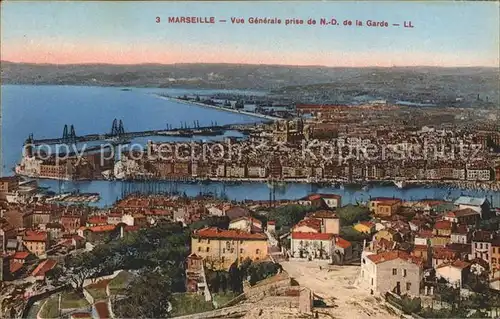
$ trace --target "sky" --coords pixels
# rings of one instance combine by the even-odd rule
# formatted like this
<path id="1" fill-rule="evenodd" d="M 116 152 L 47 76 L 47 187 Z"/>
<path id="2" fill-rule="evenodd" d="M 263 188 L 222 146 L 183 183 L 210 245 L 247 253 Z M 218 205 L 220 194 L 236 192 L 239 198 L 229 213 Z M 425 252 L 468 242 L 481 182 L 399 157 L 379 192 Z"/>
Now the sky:
<path id="1" fill-rule="evenodd" d="M 134 64 L 147 63 L 233 63 L 336 66 L 347 67 L 380 66 L 486 66 L 499 67 L 499 4 L 495 2 L 279 2 L 60 2 L 7 1 L 1 1 L 1 60 L 17 62 L 67 64 L 86 63 Z M 304 19 L 304 25 L 259 25 L 247 23 L 250 17 L 270 17 Z M 216 21 L 226 19 L 227 23 L 205 24 L 168 24 L 168 18 L 172 16 L 215 17 Z M 387 21 L 391 27 L 387 28 L 365 26 L 366 20 Z M 340 26 L 318 25 L 321 18 L 338 20 Z M 344 20 L 360 21 L 365 25 L 360 27 L 342 25 Z M 231 17 L 246 19 L 244 24 L 231 24 Z M 403 28 L 404 21 L 410 21 L 414 28 Z M 317 20 L 317 25 L 307 25 L 309 18 Z M 400 27 L 392 27 L 392 23 L 399 23 Z M 156 24 L 157 15 L 162 20 Z"/>

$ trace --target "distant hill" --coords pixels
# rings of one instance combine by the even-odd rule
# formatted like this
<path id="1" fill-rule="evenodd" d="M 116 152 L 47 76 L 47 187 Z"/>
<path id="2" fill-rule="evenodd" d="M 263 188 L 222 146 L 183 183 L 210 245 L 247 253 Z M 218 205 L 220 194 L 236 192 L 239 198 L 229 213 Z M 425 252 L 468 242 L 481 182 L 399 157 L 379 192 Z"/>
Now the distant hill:
<path id="1" fill-rule="evenodd" d="M 478 93 L 481 99 L 488 97 L 489 102 L 498 102 L 500 74 L 497 68 L 445 68 L 423 67 L 363 68 L 344 68 L 313 66 L 251 65 L 241 64 L 175 64 L 169 65 L 151 64 L 129 65 L 93 64 L 65 65 L 35 64 L 16 63 L 1 61 L 1 79 L 3 84 L 52 84 L 108 86 L 155 87 L 165 88 L 172 87 L 225 89 L 246 89 L 273 90 L 277 93 L 298 94 L 316 94 L 320 91 L 329 96 L 335 96 L 348 99 L 362 95 L 368 95 L 380 98 L 391 98 L 400 99 L 411 98 L 417 93 L 421 99 L 428 95 L 430 100 L 455 97 L 464 96 L 467 100 L 477 98 Z"/>

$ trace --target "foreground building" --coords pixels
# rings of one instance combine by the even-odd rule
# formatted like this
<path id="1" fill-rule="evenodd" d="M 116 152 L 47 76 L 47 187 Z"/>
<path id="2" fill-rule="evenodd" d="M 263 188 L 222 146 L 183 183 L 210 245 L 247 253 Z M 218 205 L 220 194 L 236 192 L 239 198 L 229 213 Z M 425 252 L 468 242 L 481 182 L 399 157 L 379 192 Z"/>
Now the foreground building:
<path id="1" fill-rule="evenodd" d="M 393 250 L 395 251 L 386 251 L 379 253 L 375 253 L 368 251 L 363 251 L 361 263 L 361 281 L 362 285 L 372 290 L 383 294 L 387 292 L 392 292 L 401 295 L 407 294 L 413 296 L 419 296 L 420 292 L 420 285 L 423 275 L 423 266 L 421 260 L 405 252 Z"/>
<path id="2" fill-rule="evenodd" d="M 254 261 L 262 260 L 267 257 L 267 236 L 261 233 L 251 233 L 236 229 L 225 230 L 214 227 L 208 227 L 193 232 L 191 240 L 191 252 L 203 258 L 204 261 L 208 268 L 215 269 L 223 269 L 227 270 L 236 260 L 240 264 L 244 259 L 249 258 Z"/>

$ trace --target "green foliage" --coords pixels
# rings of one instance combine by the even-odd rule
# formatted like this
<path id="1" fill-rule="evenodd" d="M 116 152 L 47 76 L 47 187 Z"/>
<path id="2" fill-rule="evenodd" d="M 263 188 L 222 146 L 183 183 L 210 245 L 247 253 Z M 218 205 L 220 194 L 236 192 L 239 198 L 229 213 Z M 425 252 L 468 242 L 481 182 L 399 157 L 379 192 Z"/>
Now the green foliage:
<path id="1" fill-rule="evenodd" d="M 359 232 L 351 226 L 342 226 L 340 230 L 340 236 L 346 240 L 352 242 L 352 243 L 357 242 L 361 242 L 366 239 L 369 239 L 369 235 Z"/>
<path id="2" fill-rule="evenodd" d="M 214 271 L 207 269 L 206 272 L 206 277 L 209 288 L 212 293 L 227 292 L 230 287 L 229 286 L 230 279 L 229 278 L 229 272 L 220 270 Z"/>
<path id="3" fill-rule="evenodd" d="M 56 294 L 49 298 L 42 306 L 40 314 L 40 317 L 44 319 L 53 318 L 59 318 L 59 312 L 58 295 Z"/>
<path id="4" fill-rule="evenodd" d="M 340 219 L 340 224 L 343 226 L 348 226 L 353 225 L 361 221 L 370 220 L 370 213 L 368 208 L 364 206 L 354 205 L 350 204 L 345 206 L 338 209 L 337 214 Z"/>
<path id="5" fill-rule="evenodd" d="M 490 318 L 490 317 L 487 312 L 482 311 L 478 310 L 477 310 L 471 314 L 467 317 L 469 318 Z"/>
<path id="6" fill-rule="evenodd" d="M 126 318 L 161 318 L 168 317 L 169 300 L 171 299 L 171 281 L 169 277 L 159 272 L 144 271 L 141 275 L 136 278 L 126 290 L 126 297 L 125 302 L 116 303 L 115 310 L 117 317 Z"/>
<path id="7" fill-rule="evenodd" d="M 213 310 L 213 304 L 210 302 L 206 302 L 203 296 L 195 294 L 190 294 L 184 293 L 182 294 L 176 294 L 172 296 L 172 311 L 170 316 L 181 316 Z"/>
<path id="8" fill-rule="evenodd" d="M 100 245 L 90 252 L 74 255 L 67 259 L 67 265 L 71 270 L 71 280 L 80 291 L 85 279 L 110 274 L 117 269 L 147 269 L 151 270 L 159 268 L 169 272 L 172 279 L 172 286 L 175 291 L 184 291 L 185 287 L 184 282 L 184 262 L 189 253 L 189 246 L 190 232 L 184 230 L 181 224 L 162 222 L 155 227 L 143 229 L 121 240 L 116 240 L 106 244 Z"/>
<path id="9" fill-rule="evenodd" d="M 296 205 L 288 205 L 280 207 L 270 210 L 267 216 L 267 220 L 272 220 L 276 221 L 276 228 L 279 234 L 283 234 L 290 230 L 290 228 L 304 218 L 307 213 L 313 211 L 317 209 L 316 207 Z"/>
<path id="10" fill-rule="evenodd" d="M 404 296 L 401 298 L 401 302 L 402 310 L 407 314 L 418 313 L 421 309 L 421 299 L 419 298 L 412 298 L 408 296 Z"/>
<path id="11" fill-rule="evenodd" d="M 240 293 L 243 291 L 242 280 L 242 275 L 240 270 L 239 270 L 237 262 L 235 262 L 230 266 L 229 273 L 229 279 L 230 289 L 234 292 Z"/>
<path id="12" fill-rule="evenodd" d="M 202 220 L 197 221 L 189 225 L 189 227 L 191 231 L 199 229 L 206 227 L 216 227 L 224 229 L 227 229 L 229 225 L 229 218 L 226 216 L 218 217 L 220 216 L 211 216 L 207 218 Z"/>
<path id="13" fill-rule="evenodd" d="M 59 266 L 57 266 L 53 268 L 46 272 L 46 279 L 47 279 L 54 282 L 58 282 L 61 277 L 63 273 L 63 269 Z"/>

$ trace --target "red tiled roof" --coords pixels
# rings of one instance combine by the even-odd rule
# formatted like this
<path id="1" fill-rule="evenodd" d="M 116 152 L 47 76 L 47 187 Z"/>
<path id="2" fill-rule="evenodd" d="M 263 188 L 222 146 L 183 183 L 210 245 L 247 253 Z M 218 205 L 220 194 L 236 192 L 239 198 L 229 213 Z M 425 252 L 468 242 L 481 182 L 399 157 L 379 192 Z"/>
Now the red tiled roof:
<path id="1" fill-rule="evenodd" d="M 382 202 L 382 204 L 391 205 L 393 205 L 397 203 L 401 203 L 402 202 L 401 199 L 386 197 L 375 197 L 377 198 L 373 198 L 369 201 L 373 201 Z"/>
<path id="2" fill-rule="evenodd" d="M 23 238 L 24 241 L 40 241 L 44 242 L 47 241 L 48 237 L 46 232 L 32 231 L 27 231 L 24 237 Z"/>
<path id="3" fill-rule="evenodd" d="M 92 317 L 91 313 L 85 312 L 74 312 L 76 313 L 72 313 L 70 317 L 77 319 L 82 318 L 92 318 Z"/>
<path id="4" fill-rule="evenodd" d="M 422 251 L 426 251 L 428 249 L 427 245 L 414 245 L 414 250 Z"/>
<path id="5" fill-rule="evenodd" d="M 334 238 L 334 234 L 324 233 L 301 232 L 300 232 L 293 232 L 291 233 L 292 239 L 305 240 L 330 240 Z"/>
<path id="6" fill-rule="evenodd" d="M 36 277 L 39 276 L 45 276 L 46 272 L 52 269 L 56 266 L 57 262 L 54 260 L 50 259 L 46 259 L 38 265 L 32 273 L 32 276 Z"/>
<path id="7" fill-rule="evenodd" d="M 434 228 L 436 229 L 451 230 L 452 226 L 451 222 L 447 220 L 440 220 L 442 221 L 438 221 L 434 224 Z"/>
<path id="8" fill-rule="evenodd" d="M 127 232 L 131 232 L 138 231 L 140 228 L 141 227 L 136 225 L 134 226 L 127 225 L 124 227 L 124 231 Z"/>
<path id="9" fill-rule="evenodd" d="M 332 211 L 325 210 L 321 210 L 319 211 L 313 212 L 308 214 L 307 217 L 310 218 L 330 218 L 335 219 L 339 217 Z"/>
<path id="10" fill-rule="evenodd" d="M 267 240 L 267 236 L 265 234 L 257 233 L 250 233 L 235 229 L 227 230 L 220 229 L 215 227 L 207 227 L 194 232 L 192 237 L 213 238 L 229 239 L 244 240 Z"/>
<path id="11" fill-rule="evenodd" d="M 197 255 L 198 254 L 193 253 L 189 255 L 188 258 L 193 259 L 198 259 L 196 260 L 203 259 L 202 257 Z"/>
<path id="12" fill-rule="evenodd" d="M 451 259 L 456 258 L 458 257 L 457 253 L 453 250 L 447 248 L 441 247 L 434 247 L 433 256 L 434 259 Z"/>
<path id="13" fill-rule="evenodd" d="M 351 246 L 351 243 L 348 241 L 340 237 L 336 237 L 335 244 L 335 245 L 345 249 Z"/>
<path id="14" fill-rule="evenodd" d="M 469 267 L 471 264 L 467 262 L 460 260 L 456 259 L 458 260 L 456 260 L 452 262 L 446 262 L 441 264 L 436 267 L 439 268 L 443 268 L 441 267 L 451 266 L 455 268 L 463 269 Z"/>
<path id="15" fill-rule="evenodd" d="M 270 225 L 274 225 L 277 223 L 274 221 L 268 221 L 267 224 Z"/>
<path id="16" fill-rule="evenodd" d="M 467 216 L 480 215 L 479 212 L 469 208 L 464 208 L 466 209 L 461 209 L 449 212 L 444 216 L 455 218 L 463 217 Z"/>
<path id="17" fill-rule="evenodd" d="M 314 194 L 310 195 L 304 198 L 307 200 L 316 200 L 321 198 L 322 197 L 318 194 Z"/>
<path id="18" fill-rule="evenodd" d="M 86 229 L 91 231 L 94 232 L 106 232 L 113 231 L 116 227 L 116 225 L 98 225 L 100 226 L 86 227 Z"/>
<path id="19" fill-rule="evenodd" d="M 294 229 L 302 226 L 306 226 L 314 229 L 318 231 L 319 233 L 321 230 L 321 220 L 313 218 L 308 218 L 298 222 L 293 228 Z"/>
<path id="20" fill-rule="evenodd" d="M 107 216 L 91 216 L 90 218 L 89 216 L 87 223 L 90 224 L 107 224 Z"/>
<path id="21" fill-rule="evenodd" d="M 13 255 L 13 259 L 24 259 L 28 257 L 30 255 L 29 252 L 21 251 L 23 252 L 17 252 Z"/>
<path id="22" fill-rule="evenodd" d="M 11 261 L 10 259 L 9 264 L 10 273 L 14 273 L 21 269 L 23 266 L 23 264 L 19 262 L 12 260 Z"/>
<path id="23" fill-rule="evenodd" d="M 417 264 L 421 264 L 421 260 L 405 252 L 401 251 L 397 251 L 393 250 L 395 251 L 390 251 L 382 252 L 380 253 L 367 256 L 370 260 L 376 264 L 382 263 L 386 261 L 390 261 L 398 258 L 413 263 Z"/>
<path id="24" fill-rule="evenodd" d="M 237 221 L 243 220 L 247 220 L 251 222 L 252 223 L 258 224 L 258 225 L 262 226 L 262 222 L 259 220 L 249 216 L 244 216 L 237 218 L 230 221 L 230 223 L 233 223 Z"/>
<path id="25" fill-rule="evenodd" d="M 375 224 L 369 221 L 363 221 L 358 224 L 361 224 L 370 228 L 375 227 Z"/>
<path id="26" fill-rule="evenodd" d="M 417 233 L 416 237 L 423 238 L 432 238 L 434 236 L 431 230 L 422 230 Z"/>

